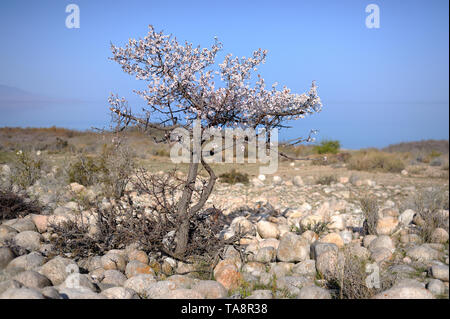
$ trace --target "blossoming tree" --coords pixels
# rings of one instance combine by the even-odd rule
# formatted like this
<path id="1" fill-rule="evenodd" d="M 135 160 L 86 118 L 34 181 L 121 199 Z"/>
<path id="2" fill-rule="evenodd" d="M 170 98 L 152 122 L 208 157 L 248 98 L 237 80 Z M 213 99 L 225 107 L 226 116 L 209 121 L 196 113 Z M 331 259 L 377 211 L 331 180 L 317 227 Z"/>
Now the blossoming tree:
<path id="1" fill-rule="evenodd" d="M 144 109 L 144 114 L 140 116 L 134 115 L 124 98 L 113 95 L 109 98 L 110 108 L 120 127 L 131 123 L 146 128 L 156 129 L 165 133 L 162 141 L 170 142 L 170 133 L 177 128 L 184 128 L 192 132 L 194 122 L 200 123 L 202 130 L 213 128 L 263 128 L 268 131 L 284 127 L 286 121 L 299 119 L 307 115 L 320 111 L 322 105 L 316 91 L 316 86 L 314 82 L 308 93 L 295 94 L 285 87 L 278 91 L 276 83 L 268 90 L 264 80 L 259 73 L 256 78 L 252 77 L 259 65 L 265 62 L 267 51 L 258 49 L 248 58 L 237 58 L 228 53 L 221 64 L 216 64 L 216 57 L 223 45 L 216 39 L 210 49 L 195 47 L 189 43 L 180 44 L 175 37 L 157 31 L 149 25 L 149 33 L 141 40 L 132 39 L 123 47 L 111 46 L 113 55 L 111 59 L 120 64 L 124 72 L 148 83 L 145 90 L 133 91 L 145 100 L 147 105 Z M 189 222 L 203 207 L 212 191 L 216 180 L 216 176 L 200 151 L 199 161 L 194 161 L 192 152 L 186 181 L 180 198 L 178 202 L 176 215 L 179 219 L 179 225 L 175 237 L 176 247 L 173 255 L 181 257 L 185 253 L 189 238 Z M 204 186 L 197 202 L 193 203 L 193 188 L 201 165 L 209 174 L 208 182 Z"/>

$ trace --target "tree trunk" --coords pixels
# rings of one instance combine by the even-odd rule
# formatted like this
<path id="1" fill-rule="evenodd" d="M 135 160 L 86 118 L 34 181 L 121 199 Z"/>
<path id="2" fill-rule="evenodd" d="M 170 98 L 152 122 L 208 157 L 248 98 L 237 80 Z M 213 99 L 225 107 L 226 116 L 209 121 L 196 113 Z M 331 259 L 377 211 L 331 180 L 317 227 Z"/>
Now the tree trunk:
<path id="1" fill-rule="evenodd" d="M 181 223 L 176 233 L 175 241 L 176 243 L 175 255 L 179 256 L 183 256 L 186 251 L 188 242 L 190 220 L 191 216 L 188 215 L 188 211 L 192 196 L 193 190 L 198 172 L 199 163 L 195 163 L 191 162 L 189 168 L 187 180 L 183 191 L 182 196 L 178 204 L 177 213 L 178 219 Z"/>

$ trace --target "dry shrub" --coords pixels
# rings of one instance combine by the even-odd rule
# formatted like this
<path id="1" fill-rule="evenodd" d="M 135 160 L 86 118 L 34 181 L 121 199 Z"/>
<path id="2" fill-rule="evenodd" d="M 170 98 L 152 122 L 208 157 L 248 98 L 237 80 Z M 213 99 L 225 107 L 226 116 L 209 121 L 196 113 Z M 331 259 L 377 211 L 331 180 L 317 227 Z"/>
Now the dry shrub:
<path id="1" fill-rule="evenodd" d="M 366 196 L 362 198 L 361 197 L 360 202 L 361 208 L 363 212 L 365 219 L 363 229 L 365 234 L 377 235 L 376 228 L 379 217 L 378 213 L 379 207 L 377 201 L 374 197 Z"/>
<path id="2" fill-rule="evenodd" d="M 134 158 L 128 147 L 121 143 L 110 146 L 104 146 L 100 158 L 100 166 L 102 175 L 100 180 L 103 186 L 105 195 L 109 197 L 118 198 L 123 196 L 127 185 L 130 181 L 135 169 L 135 165 Z"/>
<path id="3" fill-rule="evenodd" d="M 294 226 L 294 231 L 298 234 L 300 235 L 307 231 L 311 231 L 315 233 L 320 237 L 324 234 L 328 233 L 329 231 L 328 225 L 329 227 L 330 222 L 318 222 L 316 223 L 310 223 L 305 226 L 301 225 L 298 227 Z"/>
<path id="4" fill-rule="evenodd" d="M 233 168 L 230 172 L 221 174 L 219 177 L 221 182 L 222 182 L 230 184 L 234 184 L 239 183 L 248 184 L 249 182 L 248 174 L 239 172 L 234 169 Z"/>
<path id="5" fill-rule="evenodd" d="M 156 156 L 163 157 L 170 157 L 170 151 L 169 151 L 165 149 L 157 149 L 159 150 L 156 150 L 152 153 Z"/>
<path id="6" fill-rule="evenodd" d="M 419 233 L 425 242 L 430 242 L 433 231 L 437 228 L 441 228 L 449 230 L 449 223 L 448 216 L 442 210 L 449 210 L 449 196 L 448 189 L 441 187 L 430 187 L 432 188 L 423 189 L 418 192 L 407 200 L 403 208 L 409 208 L 414 210 L 423 221 L 418 228 Z"/>
<path id="7" fill-rule="evenodd" d="M 162 175 L 153 175 L 140 170 L 137 175 L 135 186 L 139 193 L 149 194 L 152 200 L 142 205 L 133 202 L 132 198 L 128 196 L 126 201 L 112 200 L 106 205 L 98 203 L 93 208 L 95 219 L 94 225 L 83 223 L 83 220 L 68 221 L 51 227 L 56 236 L 52 239 L 55 249 L 61 254 L 72 254 L 74 258 L 83 258 L 89 256 L 101 254 L 112 249 L 122 249 L 132 243 L 138 243 L 141 249 L 156 256 L 170 256 L 183 261 L 203 260 L 209 263 L 215 258 L 224 247 L 234 240 L 224 241 L 220 239 L 218 235 L 224 226 L 222 220 L 216 216 L 222 213 L 214 208 L 207 209 L 195 215 L 190 224 L 188 248 L 184 256 L 175 256 L 173 252 L 175 247 L 174 236 L 181 222 L 180 218 L 176 215 L 176 204 L 180 186 L 185 185 L 178 179 L 175 171 Z M 89 232 L 93 226 L 96 232 Z"/>
<path id="8" fill-rule="evenodd" d="M 317 179 L 316 180 L 316 184 L 326 185 L 330 185 L 337 182 L 337 179 L 335 175 L 329 175 L 325 176 L 322 176 Z"/>
<path id="9" fill-rule="evenodd" d="M 349 161 L 349 169 L 355 170 L 366 171 L 377 171 L 397 173 L 402 171 L 406 167 L 402 159 L 396 154 L 385 153 L 375 150 L 362 150 L 364 151 L 359 151 L 353 154 Z"/>
<path id="10" fill-rule="evenodd" d="M 339 153 L 335 154 L 328 154 L 325 156 L 315 156 L 312 160 L 312 164 L 317 166 L 324 165 L 330 165 L 337 164 L 346 163 L 350 160 L 351 156 L 349 153 Z"/>
<path id="11" fill-rule="evenodd" d="M 369 264 L 368 260 L 354 255 L 350 249 L 344 249 L 340 256 L 336 272 L 327 279 L 327 283 L 329 287 L 337 291 L 336 297 L 340 299 L 369 299 L 380 292 L 392 287 L 396 279 L 395 275 L 381 271 L 378 273 L 379 279 L 379 285 L 368 285 L 366 281 L 369 275 L 371 275 L 373 271 L 366 268 Z"/>
<path id="12" fill-rule="evenodd" d="M 41 214 L 42 209 L 36 200 L 32 200 L 26 196 L 19 195 L 9 191 L 0 191 L 0 220 L 12 219 L 17 218 L 23 217 L 30 214 Z"/>
<path id="13" fill-rule="evenodd" d="M 69 166 L 68 173 L 67 171 L 69 183 L 75 182 L 85 186 L 90 186 L 100 182 L 103 188 L 103 194 L 108 197 L 119 198 L 123 196 L 127 185 L 130 181 L 135 169 L 135 164 L 134 159 L 128 148 L 121 144 L 117 144 L 110 146 L 104 145 L 100 156 L 93 157 L 82 154 L 78 156 L 77 160 Z"/>

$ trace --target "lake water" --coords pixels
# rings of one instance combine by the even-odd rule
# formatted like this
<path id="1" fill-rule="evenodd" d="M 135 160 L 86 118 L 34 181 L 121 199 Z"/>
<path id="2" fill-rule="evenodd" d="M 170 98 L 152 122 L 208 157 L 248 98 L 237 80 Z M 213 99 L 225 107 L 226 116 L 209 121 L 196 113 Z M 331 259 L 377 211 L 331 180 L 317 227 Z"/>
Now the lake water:
<path id="1" fill-rule="evenodd" d="M 366 147 L 383 147 L 394 143 L 427 139 L 448 139 L 449 133 L 449 103 L 426 104 L 414 103 L 383 104 L 379 103 L 328 103 L 324 102 L 324 106 L 321 113 L 290 123 L 294 128 L 281 130 L 279 135 L 281 140 L 284 140 L 307 135 L 311 129 L 320 130 L 315 139 L 338 139 L 344 148 L 355 149 Z M 28 104 L 24 102 L 0 106 L 0 126 L 45 127 L 54 126 L 83 130 L 94 127 L 103 128 L 109 127 L 110 115 L 106 101 L 104 102 L 81 102 L 69 104 L 49 103 L 40 103 Z"/>

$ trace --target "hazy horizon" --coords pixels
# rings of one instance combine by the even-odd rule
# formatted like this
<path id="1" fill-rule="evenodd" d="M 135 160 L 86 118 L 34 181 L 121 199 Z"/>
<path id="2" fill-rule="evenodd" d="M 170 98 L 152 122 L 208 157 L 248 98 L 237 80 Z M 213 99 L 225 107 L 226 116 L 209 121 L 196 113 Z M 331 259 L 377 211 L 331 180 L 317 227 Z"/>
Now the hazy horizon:
<path id="1" fill-rule="evenodd" d="M 346 148 L 384 147 L 395 143 L 432 139 L 448 139 L 449 132 L 448 61 L 448 2 L 416 0 L 401 3 L 396 1 L 376 1 L 380 8 L 380 29 L 368 29 L 364 23 L 368 14 L 364 10 L 371 1 L 353 0 L 336 1 L 326 0 L 313 2 L 295 1 L 244 3 L 230 1 L 226 3 L 212 3 L 200 1 L 163 3 L 150 1 L 128 1 L 126 6 L 120 2 L 92 1 L 74 1 L 80 7 L 80 29 L 68 29 L 65 25 L 67 1 L 57 2 L 45 0 L 37 2 L 16 1 L 0 3 L 0 36 L 2 43 L 0 54 L 0 126 L 39 127 L 55 126 L 81 130 L 110 125 L 107 100 L 111 91 L 127 97 L 136 110 L 143 105 L 142 100 L 133 95 L 132 90 L 142 88 L 145 83 L 137 81 L 122 71 L 118 65 L 110 60 L 110 44 L 123 45 L 131 37 L 145 37 L 148 24 L 196 45 L 210 46 L 215 35 L 224 43 L 223 54 L 230 52 L 240 56 L 248 56 L 259 47 L 268 49 L 267 63 L 260 69 L 269 86 L 276 81 L 298 93 L 307 91 L 312 80 L 316 80 L 323 105 L 323 112 L 293 123 L 293 129 L 281 131 L 280 138 L 284 140 L 307 135 L 311 129 L 320 130 L 316 140 L 337 139 Z"/>

